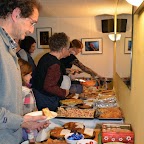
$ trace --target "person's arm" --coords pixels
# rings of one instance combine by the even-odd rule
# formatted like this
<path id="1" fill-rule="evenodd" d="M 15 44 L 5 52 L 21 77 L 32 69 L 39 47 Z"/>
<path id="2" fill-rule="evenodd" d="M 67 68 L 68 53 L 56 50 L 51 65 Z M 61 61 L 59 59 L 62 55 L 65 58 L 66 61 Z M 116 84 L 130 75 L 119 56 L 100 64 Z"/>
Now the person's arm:
<path id="1" fill-rule="evenodd" d="M 37 122 L 40 120 L 44 120 L 48 117 L 44 116 L 30 116 L 26 115 L 23 117 L 19 115 L 12 113 L 4 108 L 2 108 L 4 107 L 0 108 L 0 130 L 6 129 L 9 130 L 13 130 L 13 132 L 16 131 L 21 128 L 25 128 L 31 130 L 36 130 L 34 129 L 40 130 L 49 126 L 49 124 L 50 124 L 48 120 L 43 122 Z"/>
<path id="2" fill-rule="evenodd" d="M 74 65 L 78 67 L 83 71 L 89 74 L 93 77 L 97 76 L 101 78 L 102 78 L 102 77 L 92 70 L 84 65 L 77 59 L 76 59 L 71 63 Z"/>
<path id="3" fill-rule="evenodd" d="M 45 91 L 50 93 L 61 97 L 65 97 L 67 94 L 66 90 L 61 88 L 60 87 L 58 84 L 58 82 L 60 78 L 61 73 L 60 72 L 60 66 L 57 64 L 56 64 L 52 65 L 52 66 L 48 68 L 46 76 L 44 83 L 44 89 Z"/>
<path id="4" fill-rule="evenodd" d="M 48 120 L 41 122 L 38 121 L 43 120 L 44 120 L 48 117 L 44 116 L 34 116 L 24 115 L 23 120 L 23 121 L 20 126 L 23 128 L 31 130 L 35 130 L 36 129 L 40 130 L 49 126 L 50 122 Z"/>
<path id="5" fill-rule="evenodd" d="M 20 124 L 21 124 L 23 120 L 22 116 L 12 113 L 4 108 L 5 107 L 1 107 L 0 110 L 0 129 L 9 129 L 16 130 L 20 128 Z"/>

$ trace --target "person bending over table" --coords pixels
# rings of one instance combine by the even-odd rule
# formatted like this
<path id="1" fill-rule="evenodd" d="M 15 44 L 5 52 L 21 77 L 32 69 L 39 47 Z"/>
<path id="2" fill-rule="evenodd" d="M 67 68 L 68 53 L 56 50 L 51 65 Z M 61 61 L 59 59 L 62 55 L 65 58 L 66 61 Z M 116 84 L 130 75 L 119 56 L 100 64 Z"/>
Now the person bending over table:
<path id="1" fill-rule="evenodd" d="M 81 71 L 74 71 L 71 69 L 73 65 L 77 66 L 79 68 L 84 72 L 88 73 L 89 74 L 94 78 L 96 77 L 101 78 L 102 78 L 101 76 L 89 68 L 84 65 L 77 59 L 76 55 L 80 53 L 82 50 L 83 46 L 82 42 L 76 39 L 75 39 L 70 42 L 70 46 L 69 50 L 70 52 L 70 56 L 69 56 L 65 58 L 63 58 L 60 60 L 62 64 L 62 68 L 64 73 L 67 74 L 69 74 L 66 72 L 70 71 L 68 72 L 72 74 L 78 73 Z M 80 82 L 72 80 L 72 84 L 70 90 L 71 93 L 81 93 L 82 89 L 82 85 L 81 87 Z"/>
<path id="2" fill-rule="evenodd" d="M 65 57 L 69 55 L 69 47 L 70 43 L 69 38 L 66 34 L 62 32 L 63 33 L 56 33 L 51 36 L 49 40 L 49 43 L 50 53 L 46 53 L 46 54 L 42 56 L 38 63 L 33 80 L 33 88 L 36 100 L 36 105 L 37 103 L 38 110 L 40 110 L 43 108 L 47 107 L 52 111 L 56 111 L 58 106 L 59 106 L 59 102 L 61 99 L 65 99 L 65 97 L 69 94 L 69 90 L 63 89 L 60 87 L 63 79 L 63 73 L 61 70 L 61 64 L 60 59 Z"/>

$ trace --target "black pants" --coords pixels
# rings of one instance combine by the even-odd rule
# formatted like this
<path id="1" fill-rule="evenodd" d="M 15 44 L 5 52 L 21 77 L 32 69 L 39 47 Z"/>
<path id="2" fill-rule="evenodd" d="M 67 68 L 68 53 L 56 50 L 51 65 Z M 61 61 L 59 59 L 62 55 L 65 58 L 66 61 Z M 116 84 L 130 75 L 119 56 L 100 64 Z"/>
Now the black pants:
<path id="1" fill-rule="evenodd" d="M 72 81 L 71 84 L 70 91 L 69 89 L 70 93 L 75 93 L 79 94 L 83 92 L 83 87 L 80 83 L 79 81 Z"/>
<path id="2" fill-rule="evenodd" d="M 34 94 L 36 101 L 36 103 L 38 110 L 42 110 L 42 109 L 47 107 L 52 111 L 57 111 L 57 109 L 60 105 L 59 101 L 61 100 L 58 96 L 48 95 L 43 94 L 37 90 L 33 89 Z"/>

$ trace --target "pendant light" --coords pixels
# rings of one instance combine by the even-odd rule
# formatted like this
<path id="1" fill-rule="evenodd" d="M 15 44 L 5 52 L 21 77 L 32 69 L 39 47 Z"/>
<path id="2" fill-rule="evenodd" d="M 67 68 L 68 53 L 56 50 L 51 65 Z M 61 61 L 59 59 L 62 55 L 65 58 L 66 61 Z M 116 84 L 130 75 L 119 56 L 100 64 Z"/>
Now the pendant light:
<path id="1" fill-rule="evenodd" d="M 142 0 L 125 0 L 132 5 L 136 6 L 140 6 L 140 4 L 144 1 Z"/>

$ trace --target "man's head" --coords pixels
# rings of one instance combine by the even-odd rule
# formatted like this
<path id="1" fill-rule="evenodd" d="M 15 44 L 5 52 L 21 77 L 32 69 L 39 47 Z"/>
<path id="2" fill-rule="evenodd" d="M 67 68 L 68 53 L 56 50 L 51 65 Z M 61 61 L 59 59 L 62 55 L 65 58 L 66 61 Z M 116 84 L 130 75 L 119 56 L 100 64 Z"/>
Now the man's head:
<path id="1" fill-rule="evenodd" d="M 36 24 L 38 20 L 39 12 L 40 8 L 40 4 L 36 1 L 38 0 L 5 0 L 1 2 L 0 3 L 0 17 L 1 21 L 3 18 L 3 23 L 2 27 L 9 33 L 12 38 L 20 39 L 24 39 L 27 34 L 33 33 L 34 29 L 34 24 Z"/>
<path id="2" fill-rule="evenodd" d="M 57 52 L 61 53 L 61 58 L 62 58 L 66 57 L 70 55 L 69 51 L 70 41 L 68 36 L 63 32 L 59 33 L 55 33 L 50 37 L 49 42 L 49 47 L 52 52 Z"/>

